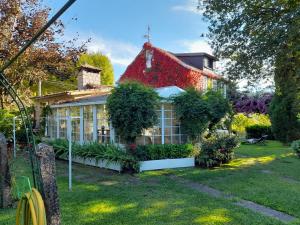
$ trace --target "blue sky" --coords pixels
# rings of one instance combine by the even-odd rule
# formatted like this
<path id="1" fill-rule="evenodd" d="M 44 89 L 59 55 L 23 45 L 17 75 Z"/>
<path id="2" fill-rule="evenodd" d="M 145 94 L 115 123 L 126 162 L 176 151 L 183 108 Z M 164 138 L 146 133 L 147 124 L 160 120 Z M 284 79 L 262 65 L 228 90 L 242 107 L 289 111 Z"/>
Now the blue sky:
<path id="1" fill-rule="evenodd" d="M 142 36 L 146 34 L 148 23 L 151 28 L 151 42 L 156 46 L 174 52 L 190 52 L 205 51 L 210 52 L 210 48 L 203 38 L 199 37 L 202 33 L 207 31 L 207 24 L 203 21 L 200 13 L 196 11 L 197 0 L 77 0 L 74 4 L 62 17 L 66 27 L 64 38 L 69 39 L 73 37 L 78 33 L 80 40 L 92 39 L 88 46 L 88 51 L 100 51 L 109 56 L 113 64 L 115 72 L 115 80 L 117 80 L 124 71 L 127 65 L 131 62 L 141 49 L 143 44 L 147 40 Z M 45 0 L 46 4 L 52 7 L 52 13 L 56 12 L 67 0 Z M 74 16 L 78 20 L 71 20 Z"/>

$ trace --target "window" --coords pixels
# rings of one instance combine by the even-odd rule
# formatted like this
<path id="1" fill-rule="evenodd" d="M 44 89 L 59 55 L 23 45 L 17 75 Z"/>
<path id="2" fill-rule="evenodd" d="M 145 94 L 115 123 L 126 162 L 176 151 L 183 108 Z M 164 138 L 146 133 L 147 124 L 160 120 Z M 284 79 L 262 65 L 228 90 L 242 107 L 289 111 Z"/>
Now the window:
<path id="1" fill-rule="evenodd" d="M 202 76 L 202 91 L 206 91 L 208 88 L 208 78 L 206 76 Z"/>
<path id="2" fill-rule="evenodd" d="M 52 139 L 57 138 L 57 118 L 56 120 L 57 113 L 57 109 L 53 108 L 55 109 L 52 109 L 52 114 L 49 114 L 48 116 L 48 120 L 47 125 L 48 123 L 47 129 L 48 127 L 48 132 L 47 132 L 49 137 Z"/>
<path id="3" fill-rule="evenodd" d="M 84 142 L 89 142 L 93 141 L 93 110 L 92 106 L 84 106 L 83 110 L 84 110 L 83 122 L 84 126 Z"/>
<path id="4" fill-rule="evenodd" d="M 173 106 L 169 104 L 165 104 L 164 107 L 164 129 L 165 133 L 164 142 L 166 144 L 179 144 L 181 143 L 181 139 L 180 124 L 176 117 L 175 118 L 175 113 L 173 109 Z"/>
<path id="5" fill-rule="evenodd" d="M 67 138 L 67 108 L 58 108 L 57 111 L 58 122 L 59 132 L 59 138 Z"/>
<path id="6" fill-rule="evenodd" d="M 164 104 L 163 108 L 164 110 L 162 115 L 161 106 L 158 110 L 157 108 L 158 122 L 153 128 L 145 130 L 143 133 L 143 136 L 138 138 L 138 144 L 163 144 L 161 143 L 170 144 L 179 144 L 184 143 L 187 141 L 185 136 L 181 134 L 181 131 L 180 124 L 176 117 L 173 108 L 174 107 L 170 104 Z M 162 137 L 163 132 L 164 133 L 164 137 L 163 138 Z M 163 116 L 164 121 L 162 121 L 162 116 Z M 162 139 L 165 141 L 163 143 Z"/>
<path id="7" fill-rule="evenodd" d="M 146 57 L 145 55 L 146 61 L 146 69 L 151 69 L 152 63 L 153 53 L 154 52 L 150 50 L 146 50 Z"/>
<path id="8" fill-rule="evenodd" d="M 71 119 L 72 133 L 72 141 L 79 142 L 80 140 L 80 107 L 71 107 L 70 110 Z"/>
<path id="9" fill-rule="evenodd" d="M 217 80 L 213 80 L 212 87 L 214 91 L 218 91 L 218 81 Z"/>
<path id="10" fill-rule="evenodd" d="M 109 143 L 110 141 L 110 129 L 106 107 L 105 105 L 97 105 L 97 138 L 99 143 Z"/>

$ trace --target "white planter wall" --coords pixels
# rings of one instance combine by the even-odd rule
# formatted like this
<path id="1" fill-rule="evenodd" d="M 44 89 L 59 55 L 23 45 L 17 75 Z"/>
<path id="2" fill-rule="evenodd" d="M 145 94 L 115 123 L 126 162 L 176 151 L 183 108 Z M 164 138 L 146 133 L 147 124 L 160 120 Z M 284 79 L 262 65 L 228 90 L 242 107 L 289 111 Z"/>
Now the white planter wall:
<path id="1" fill-rule="evenodd" d="M 120 163 L 114 162 L 109 162 L 106 160 L 98 160 L 91 158 L 84 158 L 76 156 L 72 158 L 72 161 L 78 163 L 82 164 L 96 167 L 109 169 L 114 170 L 120 172 L 121 172 L 122 168 Z"/>
<path id="2" fill-rule="evenodd" d="M 145 171 L 155 170 L 166 169 L 179 168 L 190 167 L 194 167 L 195 165 L 195 160 L 194 156 L 189 158 L 169 159 L 156 160 L 140 161 L 140 172 Z M 72 161 L 81 164 L 85 165 L 114 170 L 120 172 L 122 171 L 122 167 L 120 163 L 114 162 L 109 162 L 106 160 L 98 160 L 91 158 L 84 158 L 76 156 L 72 158 Z"/>
<path id="3" fill-rule="evenodd" d="M 145 171 L 151 170 L 170 169 L 175 168 L 190 167 L 194 167 L 195 165 L 195 158 L 193 157 L 189 158 L 170 159 L 154 160 L 144 161 L 140 161 L 140 172 Z"/>

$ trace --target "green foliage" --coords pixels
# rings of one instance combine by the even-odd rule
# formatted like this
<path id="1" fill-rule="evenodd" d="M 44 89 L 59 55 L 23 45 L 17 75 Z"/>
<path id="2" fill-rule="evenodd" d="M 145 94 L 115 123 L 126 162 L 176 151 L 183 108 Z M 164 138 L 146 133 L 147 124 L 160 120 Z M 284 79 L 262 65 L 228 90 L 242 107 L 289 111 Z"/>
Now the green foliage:
<path id="1" fill-rule="evenodd" d="M 210 126 L 209 124 L 210 129 L 217 125 L 227 114 L 231 114 L 233 113 L 231 105 L 229 101 L 225 98 L 223 96 L 220 92 L 213 91 L 209 91 L 205 93 L 205 98 L 208 105 L 209 110 Z"/>
<path id="2" fill-rule="evenodd" d="M 292 148 L 296 153 L 300 158 L 300 140 L 295 140 L 297 141 L 293 141 L 291 145 Z"/>
<path id="3" fill-rule="evenodd" d="M 232 158 L 233 160 L 234 152 L 234 148 L 236 148 L 239 144 L 238 139 L 234 136 L 228 136 L 218 137 L 214 136 L 202 141 L 201 146 L 200 154 L 197 160 L 200 166 L 206 167 L 208 168 L 212 167 L 219 166 L 224 163 L 228 163 Z"/>
<path id="4" fill-rule="evenodd" d="M 272 137 L 271 126 L 270 126 L 255 124 L 256 125 L 251 125 L 246 127 L 247 138 L 259 138 L 263 136 L 264 135 L 268 135 L 268 139 L 272 139 Z"/>
<path id="5" fill-rule="evenodd" d="M 77 66 L 79 66 L 86 63 L 88 64 L 99 68 L 102 69 L 101 74 L 101 84 L 104 85 L 113 85 L 114 81 L 114 74 L 113 67 L 109 58 L 101 53 L 96 53 L 88 54 L 86 53 L 81 55 L 77 63 Z"/>
<path id="6" fill-rule="evenodd" d="M 107 160 L 109 163 L 116 162 L 121 164 L 123 171 L 127 169 L 137 171 L 139 170 L 139 165 L 137 159 L 132 155 L 126 152 L 122 149 L 114 145 L 110 144 L 100 144 L 95 142 L 95 143 L 84 144 L 82 145 L 76 143 L 72 143 L 72 154 L 84 158 L 94 158 L 97 160 Z M 68 141 L 65 139 L 57 139 L 47 142 L 53 147 L 57 157 L 62 158 L 67 157 L 68 153 Z"/>
<path id="7" fill-rule="evenodd" d="M 300 16 L 299 11 L 300 5 L 300 1 L 270 1 L 266 0 L 256 1 L 243 1 L 229 0 L 225 1 L 215 0 L 201 0 L 201 8 L 204 12 L 204 17 L 209 21 L 209 32 L 208 36 L 215 51 L 220 58 L 229 58 L 227 71 L 230 78 L 239 79 L 251 78 L 252 79 L 260 78 L 271 75 L 268 73 L 262 73 L 264 65 L 272 65 L 267 68 L 275 67 L 275 61 L 282 56 L 282 52 L 286 56 L 299 58 L 299 54 L 297 54 L 300 35 L 299 25 L 300 21 Z"/>
<path id="8" fill-rule="evenodd" d="M 299 74 L 300 68 L 300 56 L 299 52 L 300 34 L 300 1 L 296 0 L 288 1 L 270 1 L 266 0 L 256 1 L 243 1 L 229 0 L 225 1 L 215 0 L 202 0 L 203 5 L 204 15 L 210 23 L 209 28 L 209 38 L 213 47 L 219 58 L 223 58 L 230 59 L 226 70 L 228 77 L 236 80 L 248 78 L 254 80 L 274 76 L 276 88 L 276 92 L 272 102 L 271 111 L 272 129 L 274 134 L 277 139 L 285 142 L 289 142 L 300 138 L 300 125 L 296 117 L 300 112 L 300 78 Z"/>
<path id="9" fill-rule="evenodd" d="M 116 130 L 117 134 L 121 136 L 127 143 L 134 143 L 137 136 L 140 136 L 143 130 L 151 127 L 156 124 L 157 118 L 156 109 L 159 104 L 159 97 L 157 93 L 152 88 L 136 82 L 127 82 L 121 84 L 114 89 L 110 95 L 107 100 L 107 107 L 109 116 L 113 126 Z"/>
<path id="10" fill-rule="evenodd" d="M 4 109 L 0 109 L 0 132 L 2 132 L 5 136 L 7 139 L 12 137 L 13 131 L 13 117 L 15 117 L 16 116 L 12 113 Z M 18 123 L 17 126 L 18 127 L 21 125 Z M 19 122 L 20 121 L 15 121 L 17 122 Z"/>
<path id="11" fill-rule="evenodd" d="M 239 113 L 234 115 L 233 120 L 231 126 L 232 130 L 240 135 L 241 135 L 246 132 L 246 127 L 255 126 L 253 125 L 267 126 L 271 126 L 271 123 L 268 115 L 256 113 L 248 116 L 242 113 Z"/>
<path id="12" fill-rule="evenodd" d="M 139 160 L 145 161 L 148 160 L 171 159 L 182 158 L 190 157 L 198 155 L 198 150 L 191 144 L 182 144 L 184 145 L 176 144 L 154 144 L 156 145 L 152 145 L 138 146 L 136 150 L 135 154 Z"/>
<path id="13" fill-rule="evenodd" d="M 175 112 L 181 123 L 182 128 L 184 133 L 187 134 L 192 142 L 199 141 L 199 139 L 204 132 L 208 127 L 211 132 L 213 128 L 228 114 L 232 112 L 231 106 L 228 100 L 223 97 L 221 93 L 213 91 L 208 91 L 207 93 L 203 94 L 195 89 L 191 88 L 186 90 L 187 91 L 176 96 L 172 99 L 174 104 Z"/>
<path id="14" fill-rule="evenodd" d="M 277 89 L 275 94 L 272 100 L 270 108 L 270 113 L 272 124 L 272 131 L 276 139 L 285 142 L 290 142 L 296 140 L 300 138 L 300 122 L 299 118 L 300 108 L 300 88 L 299 90 L 300 82 L 300 76 L 296 77 L 291 77 L 286 72 L 286 77 L 284 78 L 275 77 L 277 82 Z M 297 87 L 293 84 L 298 84 Z"/>
<path id="15" fill-rule="evenodd" d="M 209 124 L 210 118 L 210 109 L 208 104 L 203 95 L 198 91 L 194 89 L 190 88 L 184 92 L 174 97 L 173 100 L 174 107 L 177 118 L 180 120 L 182 129 L 183 129 L 183 133 L 187 134 L 192 142 L 199 140 L 200 135 L 207 129 Z"/>

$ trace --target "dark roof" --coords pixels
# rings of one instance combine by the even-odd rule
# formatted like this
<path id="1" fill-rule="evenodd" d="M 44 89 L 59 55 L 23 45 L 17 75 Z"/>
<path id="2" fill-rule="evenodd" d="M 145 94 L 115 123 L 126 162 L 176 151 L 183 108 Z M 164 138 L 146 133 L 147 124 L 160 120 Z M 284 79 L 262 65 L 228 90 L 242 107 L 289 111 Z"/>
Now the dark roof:
<path id="1" fill-rule="evenodd" d="M 205 56 L 212 59 L 217 61 L 218 59 L 218 58 L 210 54 L 203 52 L 199 52 L 195 53 L 170 53 L 178 57 L 194 57 L 201 56 Z"/>
<path id="2" fill-rule="evenodd" d="M 84 64 L 82 64 L 79 68 L 79 70 L 84 70 L 82 69 L 92 72 L 98 72 L 102 71 L 102 69 L 97 67 L 92 66 L 86 63 Z"/>

